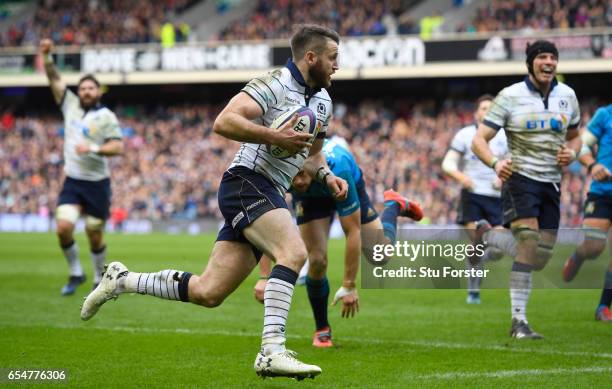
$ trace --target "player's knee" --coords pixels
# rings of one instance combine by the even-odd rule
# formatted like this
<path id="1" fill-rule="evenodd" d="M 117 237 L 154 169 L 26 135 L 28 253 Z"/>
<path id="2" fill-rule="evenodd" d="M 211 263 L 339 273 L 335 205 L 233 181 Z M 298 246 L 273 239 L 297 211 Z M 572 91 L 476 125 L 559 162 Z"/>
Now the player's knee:
<path id="1" fill-rule="evenodd" d="M 584 250 L 584 257 L 588 259 L 594 259 L 600 256 L 605 249 L 606 245 L 606 241 L 600 242 L 602 241 L 585 241 Z"/>
<path id="2" fill-rule="evenodd" d="M 302 244 L 296 244 L 286 248 L 281 252 L 276 254 L 275 256 L 277 263 L 291 268 L 297 271 L 303 266 L 305 262 L 308 257 L 308 253 L 306 249 L 304 244 L 300 242 Z"/>
<path id="3" fill-rule="evenodd" d="M 309 273 L 319 275 L 324 275 L 327 269 L 327 264 L 328 264 L 326 252 L 322 250 L 315 250 L 308 253 L 308 257 L 309 265 Z"/>
<path id="4" fill-rule="evenodd" d="M 533 265 L 535 271 L 542 270 L 546 265 L 550 259 L 553 255 L 553 246 L 548 245 L 544 244 L 539 244 L 537 248 L 536 256 L 536 260 Z"/>
<path id="5" fill-rule="evenodd" d="M 521 248 L 533 250 L 535 255 L 536 250 L 541 238 L 539 231 L 526 226 L 519 226 L 514 228 L 513 228 L 512 232 L 517 243 Z"/>
<path id="6" fill-rule="evenodd" d="M 74 229 L 73 225 L 69 223 L 64 221 L 65 222 L 58 222 L 57 225 L 56 231 L 57 235 L 61 238 L 67 237 L 71 235 Z"/>
<path id="7" fill-rule="evenodd" d="M 74 225 L 67 221 L 58 221 L 57 223 L 56 232 L 61 241 L 63 241 L 72 240 L 74 229 Z"/>
<path id="8" fill-rule="evenodd" d="M 213 308 L 218 306 L 222 304 L 226 296 L 221 295 L 218 291 L 215 291 L 203 285 L 196 285 L 196 287 L 190 288 L 189 295 L 189 300 L 194 303 L 209 308 Z"/>
<path id="9" fill-rule="evenodd" d="M 584 257 L 588 259 L 594 259 L 598 257 L 605 250 L 607 239 L 607 233 L 601 230 L 597 229 L 588 229 L 585 234 L 585 240 L 581 248 L 583 252 Z"/>
<path id="10" fill-rule="evenodd" d="M 85 225 L 87 230 L 90 231 L 103 231 L 105 226 L 105 220 L 89 215 L 88 214 L 85 218 Z"/>
<path id="11" fill-rule="evenodd" d="M 210 295 L 206 295 L 201 297 L 198 301 L 199 301 L 199 305 L 201 305 L 208 308 L 213 308 L 221 305 L 224 300 L 224 299 L 218 296 Z"/>
<path id="12" fill-rule="evenodd" d="M 68 234 L 72 232 L 77 221 L 79 217 L 79 210 L 77 206 L 69 204 L 63 204 L 58 206 L 56 210 L 56 215 L 57 231 L 58 235 L 63 235 Z"/>
<path id="13" fill-rule="evenodd" d="M 491 261 L 497 261 L 503 258 L 504 254 L 504 252 L 500 249 L 499 248 L 491 246 L 487 248 L 488 252 L 488 260 Z"/>

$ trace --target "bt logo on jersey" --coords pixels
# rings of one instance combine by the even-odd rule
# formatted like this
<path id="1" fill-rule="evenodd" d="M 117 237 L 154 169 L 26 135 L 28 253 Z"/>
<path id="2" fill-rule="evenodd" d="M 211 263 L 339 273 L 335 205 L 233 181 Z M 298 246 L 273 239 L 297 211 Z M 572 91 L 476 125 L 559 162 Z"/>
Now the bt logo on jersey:
<path id="1" fill-rule="evenodd" d="M 563 114 L 558 118 L 551 118 L 548 120 L 543 119 L 533 120 L 526 120 L 525 128 L 530 130 L 533 129 L 549 129 L 556 132 L 561 132 L 565 128 L 567 123 L 567 118 Z"/>

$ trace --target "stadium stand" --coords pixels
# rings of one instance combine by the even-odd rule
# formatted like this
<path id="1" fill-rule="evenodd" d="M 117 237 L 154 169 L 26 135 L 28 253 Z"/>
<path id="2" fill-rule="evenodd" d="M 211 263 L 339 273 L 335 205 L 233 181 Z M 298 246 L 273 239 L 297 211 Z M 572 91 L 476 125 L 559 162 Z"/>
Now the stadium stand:
<path id="1" fill-rule="evenodd" d="M 128 105 L 124 102 L 116 107 L 127 138 L 128 153 L 124 159 L 113 159 L 114 206 L 129 217 L 159 220 L 219 216 L 216 201 L 218 181 L 238 145 L 211 134 L 212 121 L 220 107 L 206 104 L 172 105 L 150 111 L 141 106 Z M 612 3 L 601 0 L 516 1 L 427 1 L 406 0 L 360 1 L 258 0 L 250 4 L 245 16 L 227 24 L 213 39 L 288 39 L 293 24 L 302 21 L 302 15 L 336 29 L 344 36 L 423 33 L 423 26 L 430 28 L 425 39 L 436 33 L 438 18 L 444 19 L 440 30 L 452 25 L 465 32 L 508 30 L 530 31 L 551 28 L 580 28 L 612 25 Z M 459 188 L 445 177 L 439 166 L 455 130 L 471 121 L 472 105 L 466 101 L 449 99 L 442 105 L 428 98 L 416 101 L 398 99 L 390 105 L 377 100 L 346 103 L 336 102 L 332 131 L 347 139 L 361 164 L 375 202 L 380 205 L 383 190 L 391 186 L 421 202 L 428 211 L 426 223 L 453 224 Z M 160 42 L 164 46 L 164 23 L 172 42 L 186 39 L 190 28 L 239 11 L 245 3 L 239 1 L 165 0 L 157 2 L 142 2 L 132 7 L 118 0 L 97 1 L 54 0 L 21 3 L 0 21 L 0 46 L 33 46 L 43 36 L 51 36 L 57 44 L 78 46 L 96 43 L 133 43 Z M 2 108 L 0 117 L 0 213 L 19 213 L 52 214 L 62 177 L 61 119 L 55 113 L 29 112 L 25 115 Z M 564 225 L 579 225 L 584 173 L 575 163 L 567 172 L 563 185 L 562 211 Z M 586 123 L 595 105 L 585 100 L 582 123 Z M 212 7 L 212 11 L 198 21 L 194 14 Z M 176 21 L 188 21 L 181 30 Z M 24 14 L 29 15 L 14 23 L 14 18 Z M 178 13 L 189 17 L 174 18 Z"/>
<path id="2" fill-rule="evenodd" d="M 220 32 L 218 38 L 223 40 L 268 39 L 287 39 L 291 34 L 292 25 L 302 22 L 304 13 L 310 15 L 311 20 L 315 20 L 320 24 L 333 28 L 342 36 L 368 36 L 384 35 L 397 29 L 397 19 L 406 8 L 407 2 L 399 0 L 371 1 L 361 1 L 351 0 L 314 2 L 306 0 L 259 0 L 252 14 L 240 20 L 234 22 Z"/>
<path id="3" fill-rule="evenodd" d="M 212 123 L 220 107 L 206 104 L 189 104 L 146 111 L 144 107 L 123 105 L 116 108 L 126 139 L 126 156 L 112 160 L 114 213 L 127 215 L 130 219 L 194 219 L 198 217 L 219 217 L 216 196 L 220 177 L 233 157 L 238 145 L 212 133 Z M 425 224 L 453 224 L 456 217 L 456 203 L 461 189 L 441 172 L 440 163 L 456 130 L 472 121 L 472 106 L 469 102 L 448 100 L 438 109 L 434 101 L 397 101 L 392 108 L 376 101 L 364 101 L 356 105 L 336 103 L 335 117 L 331 126 L 332 132 L 347 139 L 364 172 L 369 191 L 378 207 L 383 203 L 382 194 L 387 187 L 394 187 L 411 198 L 421 201 L 427 212 Z M 6 110 L 0 121 L 0 141 L 3 146 L 0 152 L 0 213 L 31 213 L 46 216 L 53 213 L 62 179 L 62 120 L 55 115 L 16 117 Z M 568 226 L 579 225 L 585 173 L 579 166 L 573 165 L 567 170 L 562 189 L 562 224 Z M 594 101 L 583 104 L 583 122 L 587 122 L 597 105 Z"/>
<path id="4" fill-rule="evenodd" d="M 472 1 L 426 1 L 405 0 L 363 1 L 351 0 L 314 2 L 307 0 L 259 0 L 255 3 L 234 1 L 166 0 L 158 2 L 140 2 L 134 8 L 130 3 L 116 0 L 98 1 L 57 0 L 38 2 L 36 9 L 21 19 L 3 26 L 0 12 L 0 47 L 36 45 L 41 37 L 50 35 L 57 44 L 72 45 L 161 42 L 167 47 L 177 42 L 187 41 L 192 31 L 205 40 L 247 40 L 288 39 L 294 24 L 302 22 L 302 14 L 307 13 L 319 23 L 334 28 L 343 36 L 375 36 L 393 34 L 420 34 L 424 40 L 443 32 L 472 32 L 519 31 L 524 34 L 549 29 L 612 27 L 612 4 L 605 0 L 552 0 L 538 1 L 534 0 Z M 189 14 L 189 7 L 197 11 Z M 183 13 L 180 18 L 174 17 Z"/>
<path id="5" fill-rule="evenodd" d="M 37 45 L 42 37 L 51 37 L 56 44 L 71 45 L 121 43 L 139 43 L 160 42 L 164 27 L 174 15 L 181 13 L 200 0 L 165 0 L 154 2 L 142 2 L 134 3 L 117 0 L 101 1 L 57 0 L 53 1 L 38 1 L 35 11 L 9 26 L 4 33 L 0 33 L 0 47 Z M 188 26 L 170 23 L 177 41 L 187 40 Z"/>
<path id="6" fill-rule="evenodd" d="M 321 23 L 336 29 L 342 36 L 372 36 L 398 33 L 403 34 L 420 34 L 423 39 L 429 39 L 434 35 L 444 32 L 470 32 L 519 31 L 526 34 L 535 31 L 550 29 L 592 28 L 612 26 L 612 3 L 605 0 L 591 0 L 587 2 L 575 0 L 518 1 L 520 0 L 453 2 L 436 1 L 420 2 L 405 2 L 397 0 L 356 2 L 351 0 L 335 2 L 312 2 L 305 0 L 258 0 L 258 4 L 250 15 L 232 23 L 220 32 L 217 38 L 224 40 L 265 39 L 289 38 L 292 24 L 300 22 L 301 14 L 306 11 Z"/>
<path id="7" fill-rule="evenodd" d="M 551 29 L 591 28 L 612 26 L 612 3 L 606 0 L 591 0 L 587 1 L 573 0 L 529 0 L 525 1 L 511 0 L 487 2 L 479 7 L 475 18 L 469 23 L 459 27 L 457 31 L 477 32 L 500 31 L 520 31 L 526 34 L 536 31 Z"/>

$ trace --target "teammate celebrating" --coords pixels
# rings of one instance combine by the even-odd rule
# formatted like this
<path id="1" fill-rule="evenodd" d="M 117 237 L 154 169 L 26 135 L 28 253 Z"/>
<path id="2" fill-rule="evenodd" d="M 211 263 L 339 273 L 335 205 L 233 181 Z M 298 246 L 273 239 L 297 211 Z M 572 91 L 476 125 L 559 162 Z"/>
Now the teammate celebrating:
<path id="1" fill-rule="evenodd" d="M 606 239 L 612 223 L 612 104 L 598 109 L 581 136 L 583 144 L 579 160 L 583 165 L 587 166 L 593 180 L 585 203 L 583 227 L 586 229 L 585 240 L 565 263 L 563 274 L 563 279 L 568 283 L 574 278 L 585 259 L 595 259 L 602 253 L 606 246 Z M 612 322 L 612 314 L 609 309 L 612 302 L 612 260 L 611 260 L 605 276 L 602 294 L 595 315 L 596 320 L 607 322 Z M 594 159 L 592 150 L 595 146 L 599 148 Z"/>
<path id="2" fill-rule="evenodd" d="M 332 103 L 325 88 L 331 85 L 331 76 L 338 68 L 337 61 L 339 37 L 335 31 L 315 25 L 301 25 L 291 40 L 292 59 L 284 67 L 252 80 L 229 102 L 216 119 L 213 128 L 216 133 L 242 143 L 229 169 L 224 173 L 219 190 L 219 205 L 226 222 L 219 233 L 206 269 L 201 276 L 178 270 L 163 270 L 156 273 L 137 273 L 128 271 L 124 265 L 118 262 L 111 263 L 99 287 L 88 296 L 82 308 L 81 317 L 85 320 L 90 319 L 106 301 L 123 293 L 137 293 L 213 307 L 218 306 L 250 273 L 263 253 L 275 259 L 277 264 L 272 271 L 264 295 L 264 319 L 261 348 L 256 357 L 254 367 L 259 376 L 282 376 L 298 378 L 313 377 L 322 372 L 318 366 L 305 364 L 296 359 L 294 352 L 285 348 L 285 326 L 298 273 L 307 258 L 307 251 L 289 212 L 283 196 L 295 175 L 303 168 L 309 175 L 324 185 L 339 199 L 345 198 L 347 191 L 346 182 L 332 174 L 320 153 L 332 110 Z M 268 128 L 276 117 L 296 105 L 307 106 L 316 114 L 317 124 L 314 135 L 294 131 L 293 127 L 297 122 L 297 116 L 278 129 Z M 267 149 L 272 144 L 295 154 L 285 159 L 275 158 Z"/>
<path id="3" fill-rule="evenodd" d="M 444 172 L 461 184 L 462 188 L 457 223 L 465 227 L 469 237 L 473 241 L 477 240 L 475 229 L 477 221 L 484 219 L 494 226 L 501 226 L 502 222 L 500 192 L 501 183 L 494 170 L 487 166 L 475 156 L 471 150 L 471 145 L 478 126 L 482 121 L 491 104 L 493 96 L 487 94 L 477 98 L 474 118 L 476 123 L 463 128 L 457 132 L 451 143 L 450 147 L 443 160 L 442 165 Z M 507 153 L 507 144 L 505 132 L 501 128 L 489 143 L 494 156 L 502 159 Z M 468 282 L 468 295 L 466 300 L 468 304 L 480 304 L 480 277 L 469 277 Z M 468 269 L 474 268 L 482 269 L 485 259 L 499 259 L 501 252 L 493 247 L 489 247 L 482 258 L 476 258 L 466 261 Z M 458 168 L 461 160 L 462 169 Z"/>
<path id="4" fill-rule="evenodd" d="M 80 215 L 84 214 L 94 271 L 94 289 L 100 281 L 104 268 L 106 248 L 103 238 L 103 230 L 110 213 L 111 193 L 110 176 L 107 157 L 123 153 L 122 133 L 115 115 L 112 111 L 100 104 L 101 92 L 99 83 L 93 75 L 87 75 L 81 78 L 78 84 L 78 97 L 67 88 L 54 65 L 51 53 L 54 47 L 50 39 L 43 39 L 38 50 L 43 57 L 45 70 L 54 99 L 61 109 L 64 119 L 64 169 L 66 176 L 59 198 L 56 211 L 57 231 L 59 242 L 69 266 L 69 281 L 61 290 L 62 295 L 73 295 L 77 287 L 85 281 L 86 277 L 81 266 L 77 244 L 74 239 L 74 227 Z"/>
<path id="5" fill-rule="evenodd" d="M 344 200 L 338 200 L 321 184 L 314 182 L 304 171 L 300 171 L 292 181 L 293 204 L 301 235 L 307 247 L 309 264 L 306 285 L 309 299 L 314 315 L 316 328 L 313 338 L 313 347 L 333 347 L 331 329 L 328 319 L 329 282 L 326 275 L 328 262 L 327 251 L 329 231 L 334 214 L 338 212 L 339 220 L 346 237 L 344 276 L 342 285 L 335 294 L 332 304 L 342 301 L 342 317 L 353 317 L 359 310 L 359 303 L 356 285 L 360 254 L 363 250 L 365 256 L 370 255 L 370 250 L 362 245 L 362 234 L 375 235 L 383 229 L 383 224 L 396 228 L 398 215 L 420 220 L 423 216 L 422 211 L 417 203 L 410 201 L 391 190 L 385 192 L 385 207 L 382 224 L 367 194 L 362 172 L 349 150 L 336 141 L 326 139 L 323 150 L 329 167 L 335 175 L 346 180 L 348 184 L 348 197 Z M 262 258 L 260 265 L 260 278 L 255 287 L 255 297 L 262 303 L 269 273 L 270 263 L 268 258 Z M 391 238 L 387 238 L 383 243 L 390 243 Z"/>
<path id="6" fill-rule="evenodd" d="M 526 317 L 526 307 L 531 289 L 531 274 L 533 270 L 542 270 L 552 255 L 560 218 L 560 198 L 559 189 L 562 167 L 567 165 L 575 158 L 581 144 L 577 129 L 580 119 L 578 102 L 574 91 L 568 86 L 556 80 L 555 76 L 558 60 L 558 51 L 555 45 L 549 41 L 539 40 L 526 47 L 528 75 L 525 79 L 502 90 L 493 101 L 491 108 L 480 125 L 472 145 L 473 151 L 484 163 L 493 168 L 503 181 L 502 196 L 504 224 L 509 224 L 516 239 L 516 255 L 510 276 L 510 289 L 512 316 L 511 336 L 518 338 L 540 339 L 541 335 L 531 330 Z M 505 129 L 512 158 L 501 160 L 494 156 L 488 143 L 501 127 Z M 513 237 L 490 229 L 483 223 L 479 231 L 489 245 L 504 248 L 514 245 Z"/>

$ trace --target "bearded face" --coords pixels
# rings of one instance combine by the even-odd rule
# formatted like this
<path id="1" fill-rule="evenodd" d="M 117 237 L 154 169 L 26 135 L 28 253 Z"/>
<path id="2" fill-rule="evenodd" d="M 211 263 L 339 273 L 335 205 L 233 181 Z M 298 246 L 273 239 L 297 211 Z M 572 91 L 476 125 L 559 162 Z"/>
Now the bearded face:
<path id="1" fill-rule="evenodd" d="M 310 79 L 316 83 L 316 88 L 328 88 L 331 84 L 331 75 L 328 70 L 325 69 L 321 60 L 318 60 L 314 66 L 309 69 L 309 75 Z"/>
<path id="2" fill-rule="evenodd" d="M 93 81 L 89 80 L 85 80 L 81 82 L 78 88 L 78 94 L 81 107 L 86 110 L 91 108 L 95 106 L 99 102 L 100 98 L 100 88 Z"/>
<path id="3" fill-rule="evenodd" d="M 338 52 L 338 45 L 335 41 L 328 39 L 324 50 L 316 56 L 316 61 L 308 70 L 310 79 L 316 83 L 315 87 L 320 88 L 328 88 L 331 84 L 331 77 L 339 67 L 337 62 Z"/>

